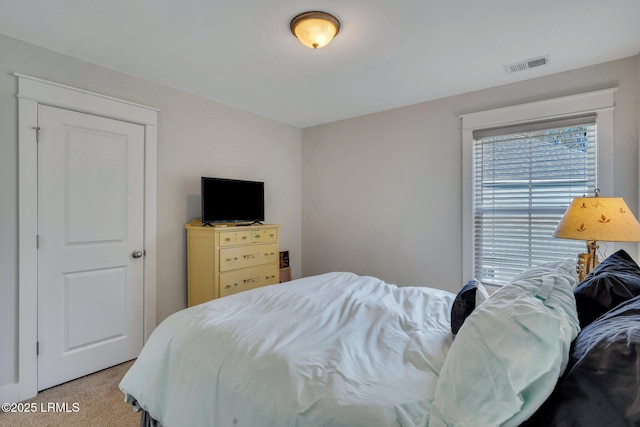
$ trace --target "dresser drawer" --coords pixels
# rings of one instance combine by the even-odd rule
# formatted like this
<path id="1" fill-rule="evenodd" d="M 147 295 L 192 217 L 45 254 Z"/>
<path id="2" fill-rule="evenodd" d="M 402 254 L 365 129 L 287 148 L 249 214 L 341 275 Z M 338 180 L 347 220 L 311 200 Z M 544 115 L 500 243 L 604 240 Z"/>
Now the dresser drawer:
<path id="1" fill-rule="evenodd" d="M 264 243 L 277 242 L 277 228 L 268 228 L 270 229 L 251 230 L 251 242 L 254 243 L 262 242 Z"/>
<path id="2" fill-rule="evenodd" d="M 227 271 L 259 265 L 271 263 L 278 263 L 279 258 L 278 244 L 261 244 L 237 247 L 220 248 L 220 271 Z"/>
<path id="3" fill-rule="evenodd" d="M 219 233 L 219 246 L 227 246 L 245 244 L 251 242 L 251 232 L 248 230 L 241 231 L 235 231 L 223 232 Z"/>
<path id="4" fill-rule="evenodd" d="M 220 273 L 220 297 L 227 296 L 239 292 L 260 287 L 266 285 L 278 283 L 278 265 L 263 265 L 251 268 Z"/>

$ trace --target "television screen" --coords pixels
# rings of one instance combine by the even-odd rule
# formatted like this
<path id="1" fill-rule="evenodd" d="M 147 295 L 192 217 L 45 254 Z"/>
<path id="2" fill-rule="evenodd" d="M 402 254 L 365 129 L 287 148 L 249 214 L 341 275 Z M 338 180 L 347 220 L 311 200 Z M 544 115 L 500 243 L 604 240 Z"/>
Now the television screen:
<path id="1" fill-rule="evenodd" d="M 201 177 L 202 224 L 220 222 L 257 222 L 264 221 L 264 183 L 261 182 L 205 177 Z"/>

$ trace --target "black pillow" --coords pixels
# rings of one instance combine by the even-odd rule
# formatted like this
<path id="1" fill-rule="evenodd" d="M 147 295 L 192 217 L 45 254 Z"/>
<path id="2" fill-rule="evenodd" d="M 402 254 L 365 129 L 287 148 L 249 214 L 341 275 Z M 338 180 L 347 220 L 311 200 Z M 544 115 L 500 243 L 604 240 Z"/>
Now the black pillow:
<path id="1" fill-rule="evenodd" d="M 585 327 L 602 315 L 619 304 L 640 295 L 640 268 L 632 258 L 623 250 L 619 250 L 594 268 L 578 286 L 574 292 L 576 300 L 577 310 L 581 328 Z"/>
<path id="2" fill-rule="evenodd" d="M 451 330 L 454 335 L 457 334 L 465 320 L 475 308 L 477 300 L 484 301 L 487 297 L 487 293 L 482 284 L 476 279 L 472 279 L 464 285 L 455 298 L 451 311 Z M 478 298 L 478 292 L 480 295 Z"/>
<path id="3" fill-rule="evenodd" d="M 638 384 L 640 384 L 640 295 L 619 305 L 581 331 L 571 347 L 568 364 L 564 374 L 558 382 L 554 391 L 548 399 L 530 419 L 519 427 L 560 426 L 599 427 L 604 426 L 640 426 L 640 411 L 638 405 Z"/>

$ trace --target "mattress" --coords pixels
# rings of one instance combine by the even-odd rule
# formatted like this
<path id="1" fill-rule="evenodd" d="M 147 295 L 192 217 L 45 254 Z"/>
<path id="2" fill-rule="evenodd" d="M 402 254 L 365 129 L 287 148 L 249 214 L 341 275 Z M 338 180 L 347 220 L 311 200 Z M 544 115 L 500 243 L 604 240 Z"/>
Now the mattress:
<path id="1" fill-rule="evenodd" d="M 327 425 L 356 427 L 401 426 L 408 407 L 426 411 L 433 397 L 438 377 L 453 339 L 450 329 L 450 313 L 455 294 L 442 290 L 424 287 L 399 287 L 376 278 L 335 272 L 265 287 L 215 300 L 175 313 L 157 327 L 137 360 L 119 385 L 127 400 L 165 426 L 258 426 L 297 427 Z"/>

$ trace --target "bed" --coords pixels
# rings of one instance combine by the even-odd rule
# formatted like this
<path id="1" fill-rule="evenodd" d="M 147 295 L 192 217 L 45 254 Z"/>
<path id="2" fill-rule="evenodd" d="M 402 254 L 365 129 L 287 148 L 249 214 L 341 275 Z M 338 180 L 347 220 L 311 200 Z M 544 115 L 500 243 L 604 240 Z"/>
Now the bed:
<path id="1" fill-rule="evenodd" d="M 640 425 L 638 334 L 640 304 L 633 286 L 594 309 L 590 296 L 583 295 L 590 312 L 581 316 L 576 291 L 597 273 L 598 267 L 579 286 L 571 259 L 533 267 L 489 296 L 481 283 L 472 280 L 456 294 L 430 287 L 399 287 L 376 278 L 344 272 L 329 273 L 248 291 L 185 309 L 165 319 L 152 334 L 137 360 L 119 384 L 127 402 L 143 413 L 142 424 L 157 426 L 270 426 L 401 427 L 557 425 L 562 426 Z M 612 338 L 601 330 L 621 318 L 617 351 L 624 352 L 626 369 L 623 383 L 615 382 L 615 369 L 608 374 L 611 393 L 625 393 L 625 399 L 602 403 L 622 424 L 573 423 L 575 412 L 594 403 L 587 389 L 574 396 L 576 379 L 585 375 L 584 359 L 603 360 L 602 355 L 590 354 L 597 340 Z M 588 335 L 580 332 L 582 319 L 596 314 L 592 310 L 604 312 L 583 326 Z M 590 292 L 607 286 L 591 279 Z M 610 258 L 618 260 L 618 252 L 600 264 L 602 271 Z M 601 403 L 608 391 L 599 389 Z M 601 291 L 593 299 L 604 299 Z M 613 346 L 601 345 L 605 352 Z"/>

